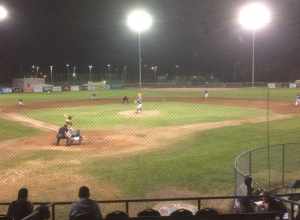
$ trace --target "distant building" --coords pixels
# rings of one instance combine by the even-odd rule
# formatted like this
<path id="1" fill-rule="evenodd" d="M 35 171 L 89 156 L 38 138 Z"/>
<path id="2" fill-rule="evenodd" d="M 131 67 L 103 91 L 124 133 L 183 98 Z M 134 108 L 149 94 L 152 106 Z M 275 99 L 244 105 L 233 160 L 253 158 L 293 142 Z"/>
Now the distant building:
<path id="1" fill-rule="evenodd" d="M 39 90 L 40 92 L 44 92 L 43 91 L 44 86 L 50 86 L 45 84 L 45 79 L 43 78 L 15 78 L 17 79 L 13 79 L 12 87 L 15 88 L 17 88 L 22 90 L 25 92 L 35 92 Z"/>

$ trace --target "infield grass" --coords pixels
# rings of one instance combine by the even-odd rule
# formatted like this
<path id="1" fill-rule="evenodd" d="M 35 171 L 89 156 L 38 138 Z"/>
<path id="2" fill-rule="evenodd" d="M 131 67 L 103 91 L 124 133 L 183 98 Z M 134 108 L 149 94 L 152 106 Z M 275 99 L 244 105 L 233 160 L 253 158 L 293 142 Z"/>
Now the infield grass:
<path id="1" fill-rule="evenodd" d="M 246 118 L 252 118 L 258 116 L 264 115 L 266 111 L 253 108 L 234 107 L 226 106 L 202 104 L 197 104 L 174 102 L 148 102 L 143 105 L 144 112 L 138 115 L 134 115 L 135 105 L 109 104 L 94 106 L 48 109 L 42 109 L 29 111 L 24 114 L 30 117 L 58 125 L 62 125 L 64 122 L 64 114 L 73 115 L 73 123 L 75 127 L 83 129 L 108 128 L 117 127 L 117 128 L 136 127 L 151 127 L 179 125 L 208 122 L 214 122 Z M 147 114 L 147 111 L 158 111 L 157 115 L 143 117 L 143 114 Z M 129 117 L 118 114 L 125 111 L 130 111 L 133 116 Z"/>

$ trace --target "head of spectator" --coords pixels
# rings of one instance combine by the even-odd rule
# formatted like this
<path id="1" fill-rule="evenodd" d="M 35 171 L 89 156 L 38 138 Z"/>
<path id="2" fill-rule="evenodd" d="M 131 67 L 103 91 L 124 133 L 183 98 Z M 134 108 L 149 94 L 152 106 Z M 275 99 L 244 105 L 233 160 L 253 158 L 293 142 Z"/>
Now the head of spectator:
<path id="1" fill-rule="evenodd" d="M 89 200 L 90 195 L 90 191 L 88 187 L 86 186 L 81 186 L 79 189 L 78 197 L 79 195 L 79 201 L 73 203 L 69 214 L 69 219 L 72 220 L 103 220 L 102 215 L 100 209 L 98 205 L 94 200 L 90 199 Z"/>
<path id="2" fill-rule="evenodd" d="M 80 199 L 88 199 L 90 197 L 90 193 L 89 188 L 85 186 L 81 186 L 79 190 L 79 195 L 78 195 Z"/>
<path id="3" fill-rule="evenodd" d="M 17 200 L 16 200 L 11 203 L 10 204 L 7 211 L 7 218 L 10 220 L 18 220 L 22 219 L 32 213 L 33 209 L 33 205 L 28 200 L 28 192 L 27 188 L 21 188 L 18 192 L 18 196 Z"/>
<path id="4" fill-rule="evenodd" d="M 117 211 L 119 210 L 115 211 L 106 215 L 105 219 L 108 220 L 128 220 L 129 218 L 128 216 L 125 212 L 121 211 Z"/>
<path id="5" fill-rule="evenodd" d="M 28 198 L 28 189 L 26 188 L 21 188 L 18 193 L 18 200 L 27 200 Z"/>
<path id="6" fill-rule="evenodd" d="M 263 192 L 262 195 L 262 199 L 264 203 L 269 203 L 271 200 L 271 194 L 268 192 Z"/>

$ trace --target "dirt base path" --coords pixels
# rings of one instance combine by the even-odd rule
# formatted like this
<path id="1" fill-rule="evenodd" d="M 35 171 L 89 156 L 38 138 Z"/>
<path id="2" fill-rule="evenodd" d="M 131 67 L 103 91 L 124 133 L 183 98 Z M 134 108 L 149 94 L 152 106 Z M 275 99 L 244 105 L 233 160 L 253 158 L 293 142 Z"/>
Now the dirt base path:
<path id="1" fill-rule="evenodd" d="M 56 126 L 36 120 L 25 117 L 16 113 L 5 114 L 7 118 L 24 123 L 30 126 L 49 131 L 40 135 L 32 137 L 0 142 L 0 149 L 9 148 L 12 146 L 18 146 L 19 149 L 29 149 L 71 151 L 95 151 L 94 156 L 111 156 L 123 154 L 134 153 L 142 151 L 149 151 L 169 145 L 194 133 L 204 131 L 231 126 L 237 126 L 249 123 L 257 123 L 266 122 L 266 118 L 262 116 L 262 117 L 249 118 L 237 120 L 230 120 L 218 122 L 212 122 L 175 126 L 170 126 L 153 128 L 118 130 L 119 129 L 105 130 L 98 130 L 92 131 L 90 130 L 82 131 L 84 140 L 81 146 L 64 147 L 62 141 L 62 146 L 54 146 L 57 128 Z M 292 117 L 292 115 L 273 114 L 270 118 L 270 121 L 277 120 L 287 119 Z"/>
<path id="2" fill-rule="evenodd" d="M 35 128 L 40 129 L 47 131 L 51 130 L 52 131 L 57 131 L 59 127 L 55 125 L 41 121 L 33 119 L 29 117 L 16 113 L 3 113 L 2 112 L 1 117 L 5 119 L 10 119 L 8 120 L 19 122 L 27 126 Z"/>

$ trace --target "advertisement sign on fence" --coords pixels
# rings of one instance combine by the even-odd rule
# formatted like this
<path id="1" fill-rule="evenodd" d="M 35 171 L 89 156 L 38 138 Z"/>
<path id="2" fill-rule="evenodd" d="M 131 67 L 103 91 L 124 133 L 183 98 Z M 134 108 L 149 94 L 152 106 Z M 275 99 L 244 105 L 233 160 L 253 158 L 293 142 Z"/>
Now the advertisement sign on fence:
<path id="1" fill-rule="evenodd" d="M 58 86 L 54 86 L 56 87 L 53 87 L 52 91 L 55 92 L 61 92 L 62 91 L 62 87 Z"/>
<path id="2" fill-rule="evenodd" d="M 276 84 L 274 83 L 268 83 L 268 88 L 273 89 L 277 88 L 276 87 Z"/>
<path id="3" fill-rule="evenodd" d="M 70 89 L 72 91 L 80 91 L 80 87 L 76 85 L 77 86 L 71 86 Z"/>

